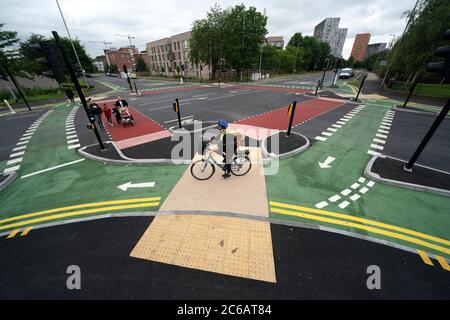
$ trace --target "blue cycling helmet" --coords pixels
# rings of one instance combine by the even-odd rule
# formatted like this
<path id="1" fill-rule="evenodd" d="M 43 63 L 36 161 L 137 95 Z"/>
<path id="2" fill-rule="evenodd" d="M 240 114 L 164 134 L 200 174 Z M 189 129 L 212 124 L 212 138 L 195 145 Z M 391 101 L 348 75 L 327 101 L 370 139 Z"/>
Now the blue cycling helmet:
<path id="1" fill-rule="evenodd" d="M 217 123 L 217 125 L 223 129 L 226 129 L 228 126 L 228 122 L 225 120 L 219 120 Z"/>

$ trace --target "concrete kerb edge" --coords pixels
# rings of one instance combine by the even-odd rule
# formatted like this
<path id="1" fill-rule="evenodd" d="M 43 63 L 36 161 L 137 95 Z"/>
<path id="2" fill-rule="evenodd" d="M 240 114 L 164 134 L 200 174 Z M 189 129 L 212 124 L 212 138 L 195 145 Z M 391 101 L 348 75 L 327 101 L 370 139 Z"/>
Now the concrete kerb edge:
<path id="1" fill-rule="evenodd" d="M 80 148 L 77 151 L 79 155 L 85 158 L 106 164 L 121 165 L 171 165 L 169 164 L 176 165 L 181 165 L 192 164 L 191 160 L 183 160 L 161 159 L 137 159 L 126 157 L 117 147 L 115 143 L 111 141 L 105 142 L 111 144 L 116 148 L 116 150 L 119 154 L 124 160 L 111 159 L 93 155 L 85 151 L 86 148 L 97 145 L 97 144 L 88 145 Z"/>
<path id="2" fill-rule="evenodd" d="M 266 147 L 266 143 L 268 138 L 274 136 L 272 135 L 267 137 L 262 140 L 260 146 L 264 159 L 262 160 L 266 163 L 269 162 L 273 159 L 281 159 L 293 156 L 302 152 L 309 148 L 311 144 L 308 138 L 305 136 L 301 134 L 295 132 L 291 132 L 291 134 L 295 134 L 302 137 L 306 140 L 306 144 L 298 148 L 285 153 L 281 154 L 276 157 L 271 156 Z M 280 131 L 276 134 L 280 134 L 287 131 Z"/>
<path id="3" fill-rule="evenodd" d="M 419 114 L 431 116 L 436 117 L 438 113 L 435 113 L 431 111 L 427 112 L 427 111 L 414 110 L 406 109 L 401 106 L 397 104 L 391 108 L 391 110 L 401 112 L 405 112 Z M 450 116 L 448 115 L 447 114 L 445 118 L 450 119 Z"/>
<path id="4" fill-rule="evenodd" d="M 450 191 L 443 189 L 435 188 L 416 184 L 389 179 L 383 178 L 372 170 L 373 165 L 377 158 L 381 157 L 384 158 L 389 158 L 405 162 L 404 160 L 399 159 L 382 155 L 383 156 L 374 155 L 369 161 L 364 170 L 364 174 L 366 177 L 379 182 L 394 186 L 406 188 L 416 191 L 420 191 L 432 193 L 437 194 L 443 196 L 450 197 Z M 424 168 L 445 173 L 450 175 L 450 173 L 438 170 L 425 166 L 416 164 L 416 166 L 420 166 Z"/>
<path id="5" fill-rule="evenodd" d="M 12 172 L 2 174 L 8 177 L 0 183 L 0 191 L 2 191 L 4 189 L 15 180 L 18 175 L 16 171 L 12 171 Z"/>
<path id="6" fill-rule="evenodd" d="M 33 226 L 33 230 L 41 229 L 74 223 L 111 218 L 140 217 L 151 217 L 177 215 L 195 215 L 224 216 L 259 221 L 273 224 L 297 227 L 329 232 L 343 235 L 388 246 L 416 254 L 417 253 L 417 249 L 386 240 L 373 237 L 348 231 L 320 225 L 316 224 L 309 224 L 301 222 L 287 220 L 275 219 L 268 217 L 263 217 L 231 212 L 192 211 L 149 211 L 147 212 L 133 212 L 111 213 L 80 218 L 59 221 Z M 10 234 L 11 230 L 6 232 L 0 233 L 0 237 L 6 236 Z M 433 256 L 431 254 L 427 252 L 429 256 Z M 450 261 L 449 259 L 444 257 L 448 261 Z"/>

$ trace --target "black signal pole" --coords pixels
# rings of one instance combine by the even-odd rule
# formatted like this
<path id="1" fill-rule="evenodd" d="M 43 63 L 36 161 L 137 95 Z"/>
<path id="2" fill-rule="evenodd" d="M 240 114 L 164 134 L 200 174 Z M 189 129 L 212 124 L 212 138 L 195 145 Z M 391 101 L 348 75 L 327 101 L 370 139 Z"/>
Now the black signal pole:
<path id="1" fill-rule="evenodd" d="M 446 104 L 430 128 L 422 141 L 416 150 L 407 164 L 404 168 L 407 171 L 411 172 L 413 166 L 424 149 L 428 143 L 443 120 L 444 120 L 450 109 L 450 99 L 448 99 Z"/>
<path id="2" fill-rule="evenodd" d="M 102 150 L 105 150 L 106 148 L 103 142 L 95 124 L 95 121 L 92 120 L 89 114 L 88 109 L 87 102 L 81 87 L 78 81 L 74 68 L 62 46 L 61 39 L 56 31 L 51 31 L 56 41 L 57 46 L 60 51 L 67 69 L 69 73 L 71 79 L 76 89 L 82 103 L 84 109 L 88 118 L 92 125 L 95 134 L 100 146 Z"/>
<path id="3" fill-rule="evenodd" d="M 0 63 L 1 63 L 3 68 L 6 72 L 9 77 L 13 83 L 22 99 L 29 110 L 30 112 L 31 110 L 30 106 L 17 81 L 14 76 L 10 71 L 5 61 L 2 60 L 4 59 L 0 59 Z"/>
<path id="4" fill-rule="evenodd" d="M 362 80 L 357 94 L 355 98 L 354 97 L 354 101 L 357 101 L 359 97 L 361 91 L 364 84 L 365 80 L 367 76 L 365 75 L 364 75 Z"/>
<path id="5" fill-rule="evenodd" d="M 403 108 L 406 108 L 407 104 L 413 93 L 417 84 L 417 81 L 416 81 L 410 86 L 409 91 L 409 93 L 403 105 Z"/>

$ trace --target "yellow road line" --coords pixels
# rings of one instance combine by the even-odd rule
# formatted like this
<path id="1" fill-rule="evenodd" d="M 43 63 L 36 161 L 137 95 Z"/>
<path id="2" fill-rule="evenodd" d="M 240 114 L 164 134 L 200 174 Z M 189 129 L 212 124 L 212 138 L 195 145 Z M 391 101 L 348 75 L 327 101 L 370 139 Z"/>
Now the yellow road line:
<path id="1" fill-rule="evenodd" d="M 448 270 L 446 271 L 450 271 L 450 267 L 446 260 L 443 257 L 439 256 L 435 256 L 438 261 L 443 269 Z"/>
<path id="2" fill-rule="evenodd" d="M 299 217 L 312 220 L 320 221 L 332 224 L 344 226 L 367 231 L 372 233 L 379 234 L 389 237 L 398 239 L 432 249 L 450 255 L 450 249 L 433 244 L 419 239 L 385 230 L 372 227 L 352 222 L 339 220 L 328 218 L 322 216 L 318 216 L 276 208 L 271 208 L 271 211 L 282 214 Z"/>
<path id="3" fill-rule="evenodd" d="M 7 237 L 8 239 L 11 238 L 15 237 L 17 234 L 18 233 L 20 232 L 20 229 L 16 229 L 12 231 Z"/>
<path id="4" fill-rule="evenodd" d="M 160 202 L 146 202 L 142 203 L 127 205 L 113 206 L 91 209 L 76 211 L 54 215 L 37 218 L 23 221 L 7 225 L 0 226 L 0 230 L 10 229 L 11 228 L 20 227 L 26 225 L 34 224 L 46 221 L 65 218 L 73 216 L 82 215 L 93 213 L 118 210 L 128 209 L 135 208 L 150 207 L 159 206 Z"/>
<path id="5" fill-rule="evenodd" d="M 31 230 L 33 227 L 34 226 L 30 226 L 28 227 L 22 232 L 20 236 L 22 237 L 28 235 L 28 234 Z"/>
<path id="6" fill-rule="evenodd" d="M 433 262 L 431 260 L 427 254 L 427 253 L 421 250 L 417 249 L 417 252 L 425 264 L 429 265 L 434 266 Z"/>
<path id="7" fill-rule="evenodd" d="M 150 198 L 138 198 L 134 199 L 116 200 L 88 203 L 82 204 L 63 207 L 46 210 L 27 214 L 12 217 L 0 220 L 0 224 L 12 221 L 24 219 L 50 213 L 54 213 L 64 211 L 89 207 L 93 207 L 107 205 L 118 204 L 131 203 L 151 201 L 159 201 L 162 197 L 152 197 Z"/>
<path id="8" fill-rule="evenodd" d="M 280 202 L 270 201 L 270 205 L 278 207 L 292 209 L 306 212 L 315 213 L 323 215 L 330 216 L 342 219 L 350 220 L 360 222 L 366 224 L 380 227 L 393 230 L 425 239 L 444 244 L 450 246 L 450 241 L 426 234 L 412 230 L 400 227 L 379 222 L 363 218 L 357 217 L 351 215 L 343 214 L 338 213 L 329 211 L 316 209 L 294 205 L 281 203 Z"/>

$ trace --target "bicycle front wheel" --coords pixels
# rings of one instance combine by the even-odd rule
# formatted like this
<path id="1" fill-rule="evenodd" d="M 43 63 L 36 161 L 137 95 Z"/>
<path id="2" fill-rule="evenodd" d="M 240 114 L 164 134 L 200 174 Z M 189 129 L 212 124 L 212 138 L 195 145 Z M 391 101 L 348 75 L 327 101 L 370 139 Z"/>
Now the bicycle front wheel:
<path id="1" fill-rule="evenodd" d="M 215 166 L 208 162 L 203 159 L 194 162 L 191 166 L 190 170 L 193 177 L 199 180 L 206 180 L 210 178 L 215 172 Z"/>
<path id="2" fill-rule="evenodd" d="M 231 173 L 236 176 L 242 176 L 248 173 L 250 170 L 252 166 L 251 162 L 248 156 L 244 156 L 246 157 L 235 157 L 231 166 Z"/>

